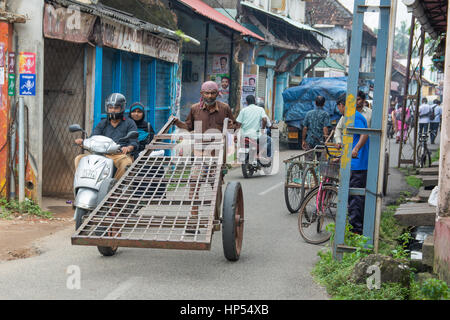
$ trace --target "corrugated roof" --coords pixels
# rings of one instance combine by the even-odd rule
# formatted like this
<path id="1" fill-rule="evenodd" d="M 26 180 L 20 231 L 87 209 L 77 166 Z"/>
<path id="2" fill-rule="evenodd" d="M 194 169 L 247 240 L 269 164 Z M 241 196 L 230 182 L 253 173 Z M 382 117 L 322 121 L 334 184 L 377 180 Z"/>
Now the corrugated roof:
<path id="1" fill-rule="evenodd" d="M 308 25 L 304 24 L 301 23 L 287 17 L 270 12 L 263 9 L 257 6 L 252 3 L 241 1 L 241 5 L 243 5 L 270 15 L 274 17 L 284 21 L 293 26 L 296 28 L 307 31 L 313 32 L 319 34 L 324 37 L 331 39 L 332 38 L 328 35 Z"/>
<path id="2" fill-rule="evenodd" d="M 316 68 L 331 68 L 333 69 L 345 71 L 346 70 L 345 67 L 338 63 L 337 61 L 330 57 L 326 57 L 326 58 L 320 61 L 316 66 Z"/>
<path id="3" fill-rule="evenodd" d="M 73 0 L 52 0 L 48 2 L 53 2 L 61 5 L 67 7 L 71 5 L 75 5 L 83 12 L 97 16 L 101 18 L 108 18 L 135 29 L 140 30 L 145 30 L 154 33 L 163 35 L 169 38 L 178 40 L 184 38 L 188 39 L 197 45 L 200 45 L 199 41 L 186 35 L 179 35 L 174 31 L 139 19 L 128 13 L 100 4 L 86 4 Z"/>
<path id="4" fill-rule="evenodd" d="M 205 3 L 199 0 L 176 0 L 182 3 L 191 8 L 195 12 L 208 18 L 218 23 L 228 27 L 244 35 L 249 36 L 264 41 L 264 38 L 249 30 L 238 23 L 219 12 Z"/>

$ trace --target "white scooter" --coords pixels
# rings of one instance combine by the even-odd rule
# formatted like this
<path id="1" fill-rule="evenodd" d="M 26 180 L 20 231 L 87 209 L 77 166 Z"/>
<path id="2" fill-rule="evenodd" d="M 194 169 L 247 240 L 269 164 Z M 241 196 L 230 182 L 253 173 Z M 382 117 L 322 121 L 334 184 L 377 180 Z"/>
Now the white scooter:
<path id="1" fill-rule="evenodd" d="M 116 169 L 112 160 L 106 157 L 107 154 L 116 154 L 120 152 L 121 146 L 113 141 L 111 138 L 99 135 L 95 135 L 91 137 L 83 140 L 82 148 L 92 153 L 82 158 L 79 163 L 75 173 L 73 186 L 75 199 L 74 204 L 75 210 L 74 217 L 76 230 L 81 226 L 85 217 L 94 210 L 114 185 L 116 181 L 114 177 Z M 124 142 L 130 139 L 138 139 L 138 132 L 132 131 L 118 141 Z M 113 255 L 116 251 L 109 247 L 98 247 L 99 251 L 104 255 Z M 77 123 L 69 126 L 69 132 L 77 132 L 82 131 L 86 136 L 86 133 Z"/>

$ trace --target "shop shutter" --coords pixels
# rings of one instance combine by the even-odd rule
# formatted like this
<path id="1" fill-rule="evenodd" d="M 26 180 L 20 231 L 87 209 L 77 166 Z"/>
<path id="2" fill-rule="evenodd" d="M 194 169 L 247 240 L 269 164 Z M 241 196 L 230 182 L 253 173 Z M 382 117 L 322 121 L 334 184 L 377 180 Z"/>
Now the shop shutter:
<path id="1" fill-rule="evenodd" d="M 171 106 L 172 78 L 172 68 L 173 64 L 166 62 L 158 60 L 156 64 L 156 91 L 155 126 L 155 132 L 159 131 L 162 126 L 166 123 L 170 115 Z"/>
<path id="2" fill-rule="evenodd" d="M 263 98 L 265 100 L 266 87 L 267 69 L 267 68 L 260 67 L 259 70 L 258 80 L 257 93 L 257 97 Z"/>

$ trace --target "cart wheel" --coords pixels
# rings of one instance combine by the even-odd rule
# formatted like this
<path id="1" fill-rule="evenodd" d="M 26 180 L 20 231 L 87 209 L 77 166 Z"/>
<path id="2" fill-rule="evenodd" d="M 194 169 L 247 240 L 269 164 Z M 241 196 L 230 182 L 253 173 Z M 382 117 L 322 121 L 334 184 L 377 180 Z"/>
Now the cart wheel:
<path id="1" fill-rule="evenodd" d="M 223 202 L 222 225 L 222 235 L 224 254 L 227 260 L 231 261 L 235 261 L 239 260 L 243 240 L 244 220 L 244 212 L 243 195 L 241 185 L 239 182 L 229 182 L 226 188 Z"/>
<path id="2" fill-rule="evenodd" d="M 98 251 L 104 256 L 113 256 L 117 252 L 118 246 L 112 247 L 101 246 L 97 246 Z M 98 236 L 102 236 L 106 228 L 104 227 L 99 227 L 100 231 L 96 231 L 95 234 Z"/>
<path id="3" fill-rule="evenodd" d="M 115 255 L 116 251 L 117 251 L 118 247 L 111 247 L 97 246 L 98 251 L 104 256 L 111 256 Z"/>

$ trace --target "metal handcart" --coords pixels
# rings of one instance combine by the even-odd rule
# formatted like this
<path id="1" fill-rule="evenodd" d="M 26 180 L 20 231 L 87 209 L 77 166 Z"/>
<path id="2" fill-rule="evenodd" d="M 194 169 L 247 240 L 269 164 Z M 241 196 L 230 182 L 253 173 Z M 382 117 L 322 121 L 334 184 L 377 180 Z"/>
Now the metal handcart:
<path id="1" fill-rule="evenodd" d="M 239 259 L 242 247 L 244 224 L 244 208 L 242 188 L 239 182 L 229 182 L 225 189 L 222 206 L 222 188 L 225 164 L 228 119 L 225 119 L 223 133 L 205 134 L 185 133 L 181 135 L 168 133 L 176 120 L 172 116 L 161 130 L 97 207 L 84 221 L 72 238 L 72 245 L 89 245 L 98 246 L 100 253 L 106 252 L 100 248 L 109 248 L 112 253 L 119 247 L 157 248 L 170 249 L 210 250 L 213 233 L 222 229 L 222 238 L 224 254 L 227 260 L 235 261 Z M 186 146 L 186 141 L 195 141 L 193 154 L 176 155 L 181 138 Z M 155 155 L 157 150 L 164 150 L 172 155 Z"/>

